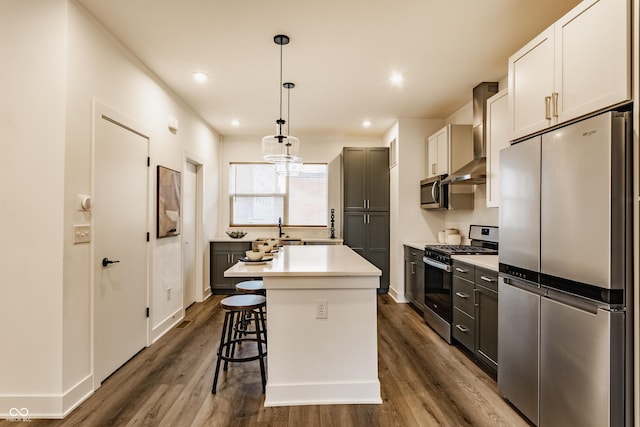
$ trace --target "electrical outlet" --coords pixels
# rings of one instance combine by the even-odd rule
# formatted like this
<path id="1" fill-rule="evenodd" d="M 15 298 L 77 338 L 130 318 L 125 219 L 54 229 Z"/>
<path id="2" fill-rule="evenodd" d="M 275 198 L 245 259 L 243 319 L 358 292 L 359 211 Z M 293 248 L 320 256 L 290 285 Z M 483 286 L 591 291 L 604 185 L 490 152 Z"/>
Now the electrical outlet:
<path id="1" fill-rule="evenodd" d="M 74 229 L 73 242 L 75 244 L 83 243 L 87 243 L 91 241 L 91 225 L 74 225 Z"/>
<path id="2" fill-rule="evenodd" d="M 324 300 L 325 301 L 317 301 L 316 304 L 316 319 L 327 319 L 328 317 L 328 301 Z"/>

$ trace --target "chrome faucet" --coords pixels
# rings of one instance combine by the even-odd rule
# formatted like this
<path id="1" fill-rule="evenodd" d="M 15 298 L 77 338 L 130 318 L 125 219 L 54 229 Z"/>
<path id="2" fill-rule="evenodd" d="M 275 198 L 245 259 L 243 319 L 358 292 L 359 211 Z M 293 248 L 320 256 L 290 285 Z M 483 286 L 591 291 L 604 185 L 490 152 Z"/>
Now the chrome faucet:
<path id="1" fill-rule="evenodd" d="M 279 217 L 278 227 L 279 231 L 279 238 L 283 237 L 284 234 L 282 228 L 282 217 Z"/>

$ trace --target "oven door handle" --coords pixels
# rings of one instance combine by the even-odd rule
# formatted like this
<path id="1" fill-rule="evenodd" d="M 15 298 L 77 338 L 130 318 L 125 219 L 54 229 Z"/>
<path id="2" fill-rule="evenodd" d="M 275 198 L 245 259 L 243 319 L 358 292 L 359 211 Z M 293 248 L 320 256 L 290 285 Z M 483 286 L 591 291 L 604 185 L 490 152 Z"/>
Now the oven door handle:
<path id="1" fill-rule="evenodd" d="M 423 259 L 424 263 L 428 265 L 439 269 L 447 272 L 451 272 L 452 270 L 451 266 L 447 264 L 436 261 L 426 257 L 423 257 Z"/>

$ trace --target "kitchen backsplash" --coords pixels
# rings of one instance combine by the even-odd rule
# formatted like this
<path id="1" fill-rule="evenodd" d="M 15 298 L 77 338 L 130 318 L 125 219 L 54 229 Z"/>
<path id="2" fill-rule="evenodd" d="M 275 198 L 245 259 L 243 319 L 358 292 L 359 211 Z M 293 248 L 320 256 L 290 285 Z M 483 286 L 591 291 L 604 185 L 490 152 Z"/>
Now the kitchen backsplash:
<path id="1" fill-rule="evenodd" d="M 499 208 L 488 208 L 486 205 L 486 185 L 477 185 L 474 197 L 474 210 L 448 211 L 445 212 L 445 228 L 457 228 L 463 236 L 462 244 L 469 244 L 468 236 L 470 225 L 485 225 L 498 226 L 498 220 Z"/>

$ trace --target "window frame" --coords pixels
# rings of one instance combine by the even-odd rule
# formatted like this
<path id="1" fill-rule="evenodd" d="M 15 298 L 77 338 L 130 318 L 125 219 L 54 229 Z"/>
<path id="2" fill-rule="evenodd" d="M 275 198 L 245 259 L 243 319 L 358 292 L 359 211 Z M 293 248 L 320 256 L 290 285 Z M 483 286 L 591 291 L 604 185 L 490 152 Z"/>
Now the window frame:
<path id="1" fill-rule="evenodd" d="M 290 227 L 311 228 L 328 228 L 328 220 L 326 225 L 289 225 L 289 203 L 290 177 L 285 175 L 284 189 L 284 193 L 240 193 L 241 196 L 252 197 L 282 197 L 283 201 L 283 205 L 282 226 Z M 231 194 L 230 190 L 228 195 L 229 209 L 229 227 L 277 227 L 278 223 L 268 224 L 250 224 L 234 223 L 234 199 L 238 193 Z M 329 164 L 321 162 L 309 162 L 304 165 L 324 165 L 326 169 L 326 184 L 325 182 L 327 200 L 326 207 L 328 216 L 329 208 Z M 268 162 L 229 162 L 229 172 L 233 165 L 268 165 Z"/>

